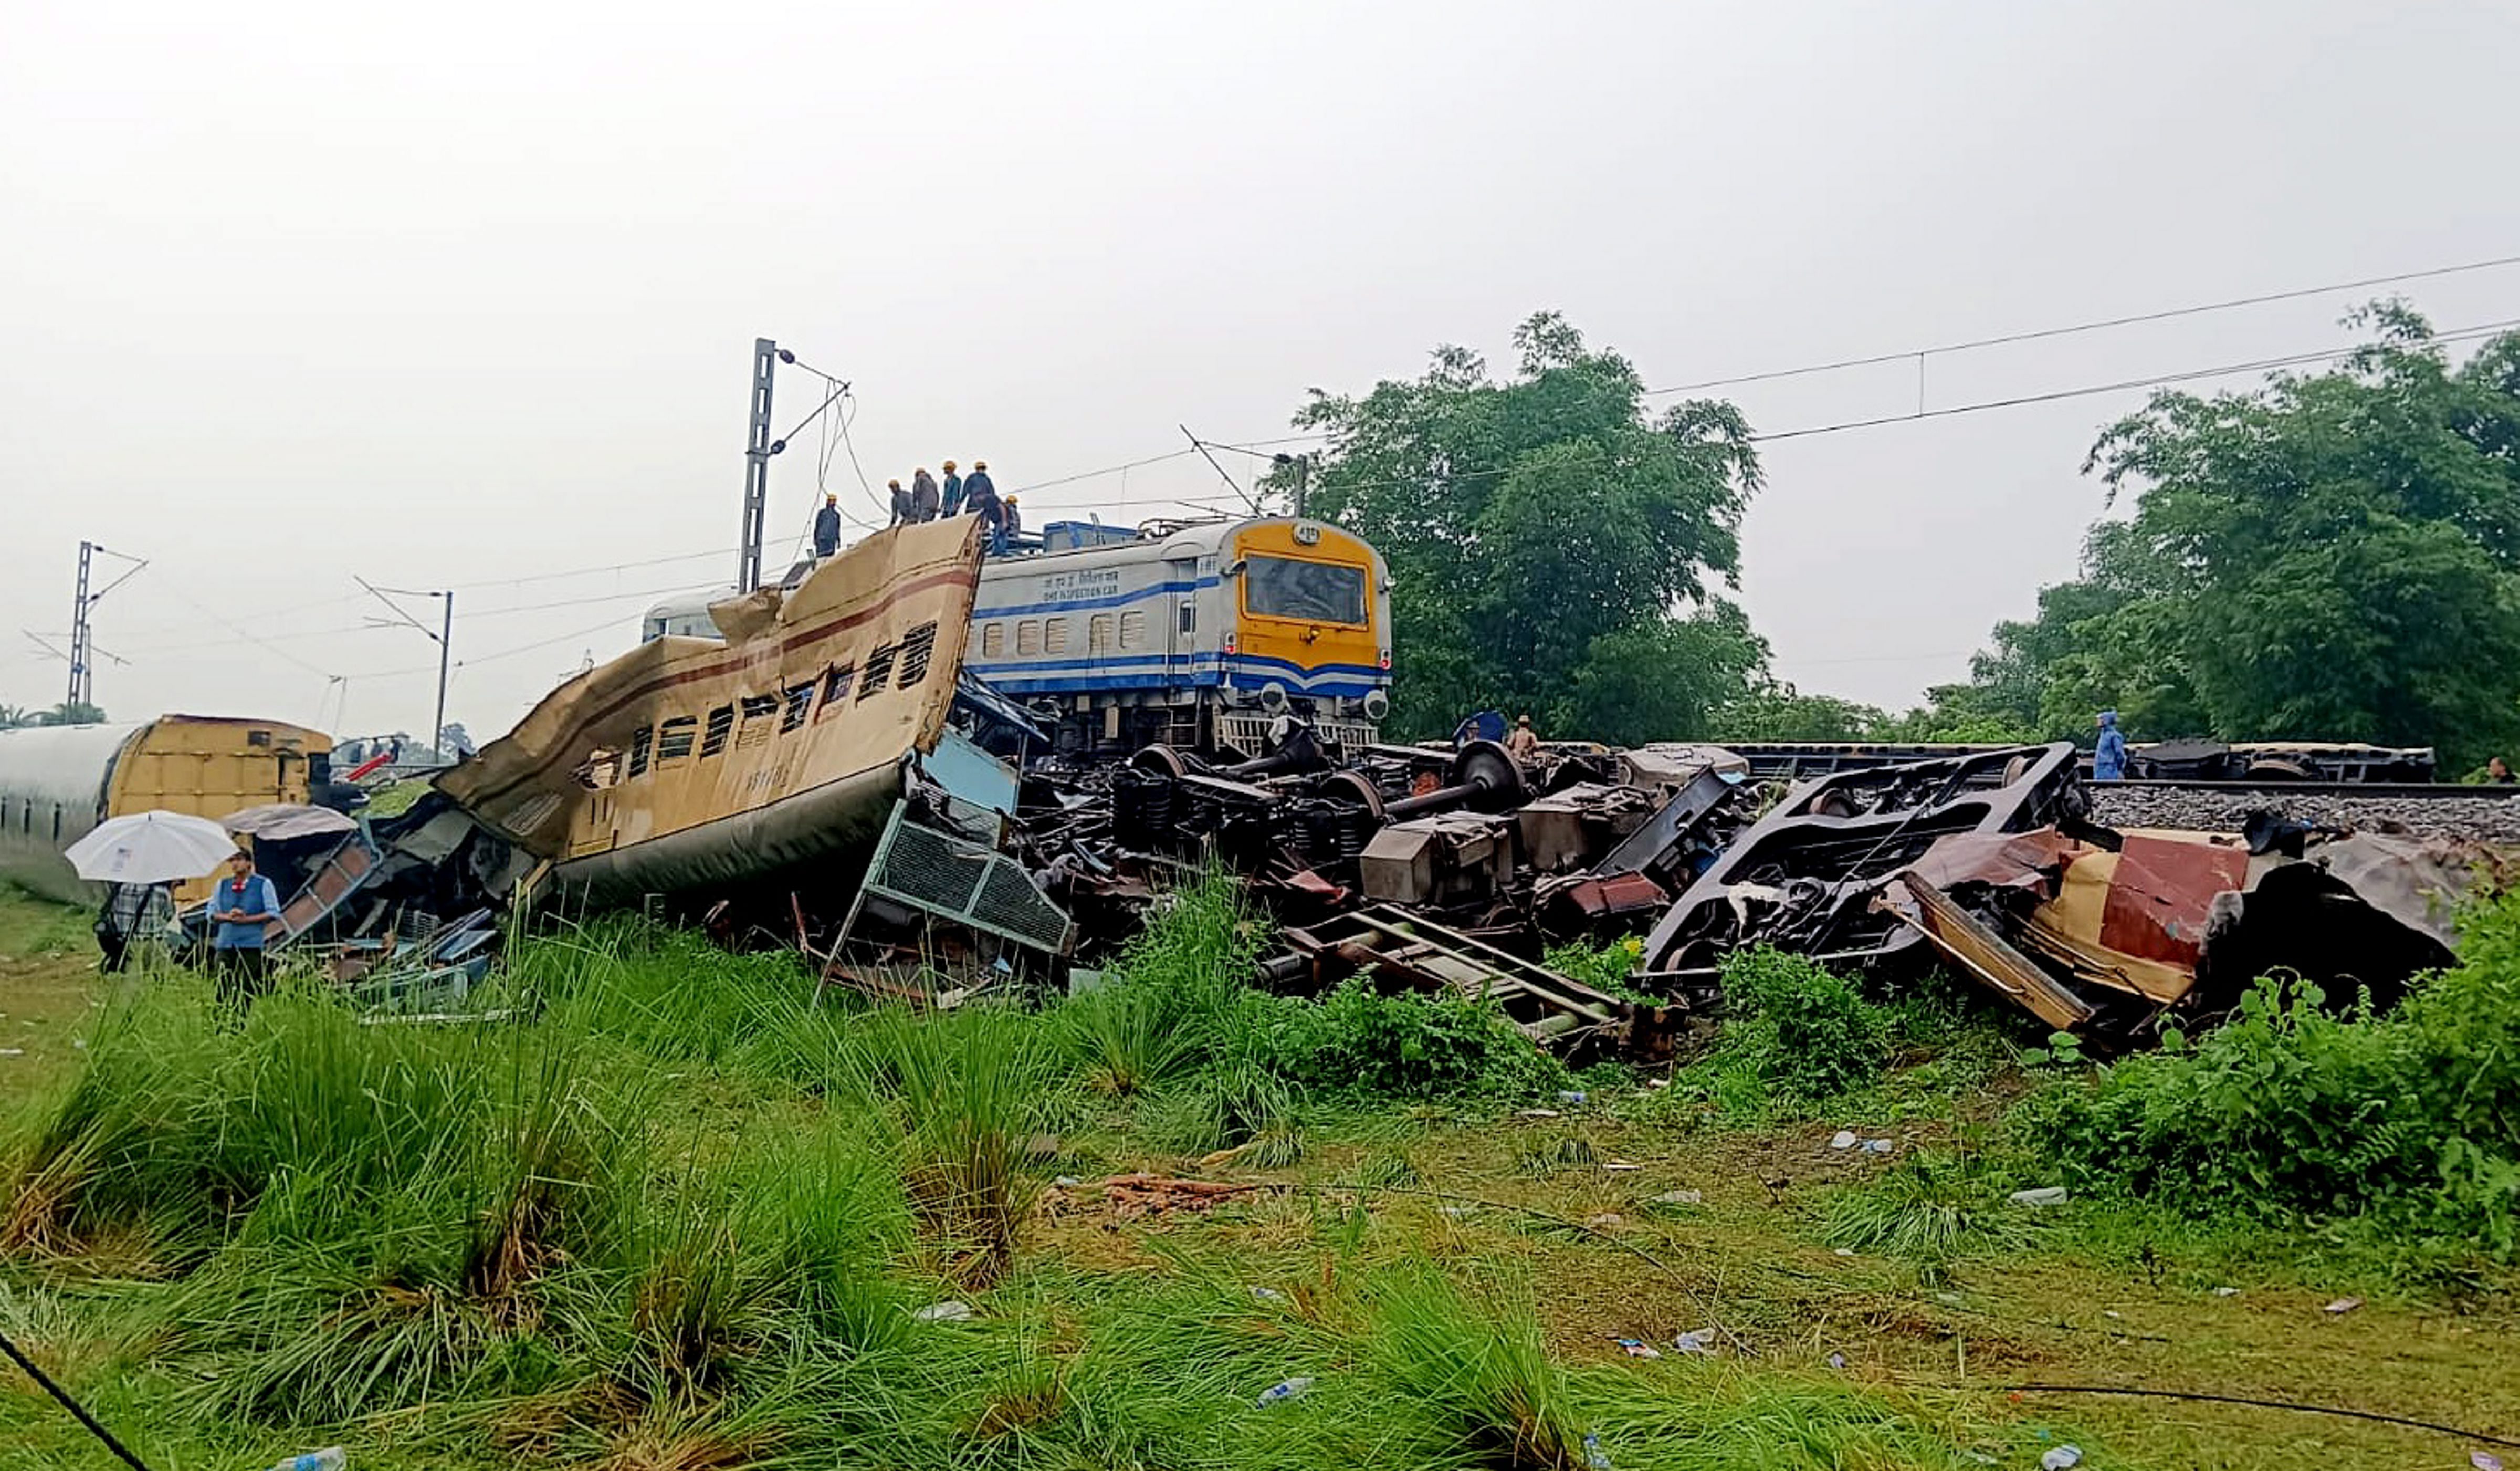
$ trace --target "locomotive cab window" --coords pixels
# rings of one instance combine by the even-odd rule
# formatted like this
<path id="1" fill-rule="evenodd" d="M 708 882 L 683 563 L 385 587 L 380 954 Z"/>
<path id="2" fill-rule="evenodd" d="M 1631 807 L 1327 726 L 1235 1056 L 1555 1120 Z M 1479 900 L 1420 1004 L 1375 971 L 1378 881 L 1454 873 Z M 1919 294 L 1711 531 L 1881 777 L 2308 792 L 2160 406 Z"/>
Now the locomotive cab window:
<path id="1" fill-rule="evenodd" d="M 1243 610 L 1248 615 L 1334 624 L 1361 625 L 1366 622 L 1367 570 L 1360 566 L 1253 555 L 1243 560 Z"/>

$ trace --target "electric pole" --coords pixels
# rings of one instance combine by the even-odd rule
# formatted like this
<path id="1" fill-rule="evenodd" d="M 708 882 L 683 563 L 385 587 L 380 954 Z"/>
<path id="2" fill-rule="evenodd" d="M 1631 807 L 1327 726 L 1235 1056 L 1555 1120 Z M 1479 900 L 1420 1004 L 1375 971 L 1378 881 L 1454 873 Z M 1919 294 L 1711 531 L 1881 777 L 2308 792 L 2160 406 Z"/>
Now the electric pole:
<path id="1" fill-rule="evenodd" d="M 70 631 L 67 702 L 73 710 L 93 707 L 92 657 L 96 652 L 91 636 L 89 614 L 97 602 L 148 566 L 144 559 L 132 558 L 84 539 L 79 544 L 73 613 Z M 130 568 L 106 586 L 91 593 L 93 558 L 99 553 L 132 563 Z"/>
<path id="2" fill-rule="evenodd" d="M 1280 468 L 1292 468 L 1294 479 L 1292 493 L 1292 515 L 1300 520 L 1306 515 L 1309 474 L 1313 458 L 1310 453 L 1290 455 L 1282 452 L 1273 456 L 1273 463 Z"/>
<path id="3" fill-rule="evenodd" d="M 740 541 L 738 590 L 748 593 L 760 584 L 767 494 L 768 462 L 774 452 L 771 418 L 774 373 L 781 354 L 774 340 L 756 339 L 753 362 L 745 467 L 743 518 Z"/>
<path id="4" fill-rule="evenodd" d="M 433 756 L 443 757 L 446 698 L 450 668 L 452 609 L 455 595 L 452 590 L 422 591 L 379 588 L 361 578 L 353 578 L 395 615 L 393 620 L 370 619 L 372 626 L 410 626 L 437 643 L 440 653 L 434 721 L 428 734 L 428 744 Z M 396 596 L 437 598 L 442 604 L 441 627 L 432 630 L 391 600 Z"/>

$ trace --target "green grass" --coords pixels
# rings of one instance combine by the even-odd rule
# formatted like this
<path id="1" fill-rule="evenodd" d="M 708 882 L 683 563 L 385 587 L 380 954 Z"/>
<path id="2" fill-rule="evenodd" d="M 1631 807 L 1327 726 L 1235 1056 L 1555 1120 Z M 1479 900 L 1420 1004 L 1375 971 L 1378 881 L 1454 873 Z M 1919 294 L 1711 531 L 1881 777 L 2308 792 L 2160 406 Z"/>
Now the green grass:
<path id="1" fill-rule="evenodd" d="M 516 946 L 520 1023 L 465 1030 L 367 1025 L 316 992 L 277 996 L 235 1029 L 185 977 L 151 981 L 84 1018 L 75 1064 L 23 1091 L 4 1131 L 0 1321 L 164 1469 L 251 1467 L 338 1441 L 361 1468 L 875 1466 L 1006 1468 L 1586 1467 L 1592 1443 L 1618 1468 L 1960 1467 L 1971 1450 L 2023 1466 L 2062 1437 L 2109 1466 L 2431 1464 L 2455 1446 L 2385 1427 L 2317 1424 L 2224 1407 L 2019 1403 L 2001 1386 L 2047 1375 L 2273 1393 L 2481 1424 L 2520 1398 L 2505 1276 L 2446 1249 L 2432 1272 L 2400 1276 L 2382 1242 L 2096 1200 L 2027 1218 L 2001 1203 L 2030 1166 L 2001 1131 L 2004 1102 L 2023 1084 L 2001 1035 L 1941 1013 L 1868 1018 L 1890 1070 L 1831 1098 L 1738 1116 L 1604 1070 L 1586 1075 L 1593 1102 L 1536 1122 L 1515 1110 L 1556 1075 L 1479 1011 L 1352 991 L 1327 1005 L 1253 995 L 1232 982 L 1258 938 L 1230 896 L 1193 889 L 1120 968 L 1130 1008 L 810 1009 L 811 979 L 784 957 L 732 957 L 689 937 L 624 923 L 570 928 Z M 1035 1209 L 1050 1175 L 1139 1170 L 1236 1177 L 1271 1186 L 1213 1213 L 1120 1218 L 1086 1188 Z M 106 1465 L 71 1424 L 22 1383 L 0 1380 L 0 1466 Z M 1827 1153 L 1811 1125 L 1763 1122 L 1816 1107 L 1872 1132 L 1896 1113 L 1903 1154 L 1888 1163 Z M 1722 1359 L 1682 1358 L 1673 1332 L 1721 1325 Z M 2317 1305 L 2345 1290 L 2372 1301 L 2338 1333 Z M 954 1298 L 970 1321 L 922 1321 L 916 1310 Z M 1658 1362 L 1622 1356 L 1621 1335 L 1666 1346 Z M 1298 1376 L 1308 1393 L 1264 1408 L 1262 1391 Z M 1704 1195 L 1684 1211 L 1649 1204 L 1676 1186 Z M 0 903 L 0 936 L 42 930 Z M 1748 1052 L 1741 1086 L 1778 1087 Z"/>

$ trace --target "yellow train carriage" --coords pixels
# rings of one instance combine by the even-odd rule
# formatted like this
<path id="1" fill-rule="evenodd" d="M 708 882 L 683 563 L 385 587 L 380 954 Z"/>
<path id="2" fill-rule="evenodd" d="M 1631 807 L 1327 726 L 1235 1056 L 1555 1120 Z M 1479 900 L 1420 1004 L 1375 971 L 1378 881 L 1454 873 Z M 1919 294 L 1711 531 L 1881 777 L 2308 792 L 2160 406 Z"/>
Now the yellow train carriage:
<path id="1" fill-rule="evenodd" d="M 108 817 L 159 809 L 218 819 L 254 805 L 277 803 L 303 804 L 329 783 L 329 735 L 277 720 L 176 714 L 148 721 L 0 731 L 0 875 L 38 893 L 69 901 L 91 900 L 102 889 L 78 880 L 62 852 Z M 177 891 L 185 902 L 207 895 L 205 882 Z"/>

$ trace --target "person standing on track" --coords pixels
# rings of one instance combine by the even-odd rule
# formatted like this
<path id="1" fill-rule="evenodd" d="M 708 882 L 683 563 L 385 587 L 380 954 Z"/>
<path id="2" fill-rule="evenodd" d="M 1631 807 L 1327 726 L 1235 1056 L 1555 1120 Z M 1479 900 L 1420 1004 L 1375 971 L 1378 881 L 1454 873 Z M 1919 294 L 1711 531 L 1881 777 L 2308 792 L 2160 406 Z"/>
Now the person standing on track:
<path id="1" fill-rule="evenodd" d="M 240 849 L 230 861 L 228 875 L 217 883 L 209 902 L 209 917 L 214 923 L 212 938 L 212 968 L 220 999 L 246 1010 L 268 986 L 268 958 L 264 950 L 267 924 L 282 915 L 274 884 L 256 871 L 250 850 Z"/>
<path id="2" fill-rule="evenodd" d="M 2113 782 L 2125 779 L 2127 760 L 2127 747 L 2124 737 L 2117 727 L 2118 713 L 2112 710 L 2099 713 L 2097 716 L 2098 736 L 2095 744 L 2092 772 L 2095 781 Z"/>

